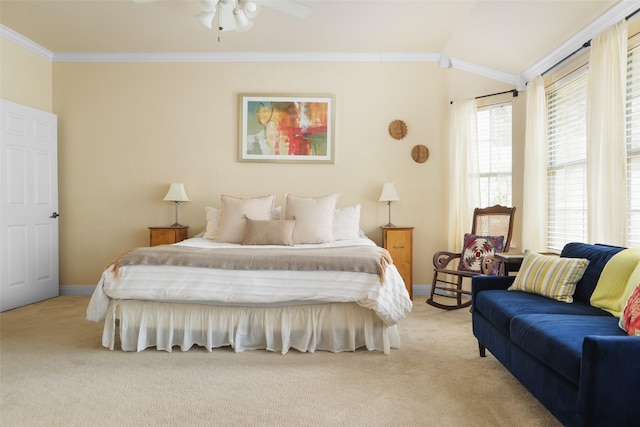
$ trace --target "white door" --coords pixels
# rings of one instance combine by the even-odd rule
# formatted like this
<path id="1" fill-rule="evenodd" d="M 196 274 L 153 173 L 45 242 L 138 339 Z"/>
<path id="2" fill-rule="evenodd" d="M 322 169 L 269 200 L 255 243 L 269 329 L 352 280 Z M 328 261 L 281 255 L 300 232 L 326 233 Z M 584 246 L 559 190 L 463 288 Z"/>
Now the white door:
<path id="1" fill-rule="evenodd" d="M 6 310 L 57 296 L 59 295 L 58 213 L 57 163 L 57 119 L 55 115 L 5 100 L 0 100 L 0 280 L 0 311 Z"/>

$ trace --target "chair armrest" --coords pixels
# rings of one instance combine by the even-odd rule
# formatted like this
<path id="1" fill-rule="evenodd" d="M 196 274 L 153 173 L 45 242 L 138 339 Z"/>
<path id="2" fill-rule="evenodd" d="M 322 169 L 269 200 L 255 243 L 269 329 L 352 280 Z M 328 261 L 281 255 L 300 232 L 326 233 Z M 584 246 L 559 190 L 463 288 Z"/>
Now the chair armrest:
<path id="1" fill-rule="evenodd" d="M 515 279 L 515 276 L 495 276 L 479 275 L 472 278 L 472 305 L 476 306 L 475 305 L 475 299 L 477 294 L 482 291 L 487 290 L 506 290 L 512 284 Z"/>
<path id="2" fill-rule="evenodd" d="M 584 425 L 631 425 L 640 420 L 640 394 L 637 389 L 640 385 L 640 370 L 638 366 L 640 359 L 640 337 L 628 336 L 587 336 L 583 343 L 578 400 L 578 412 Z"/>
<path id="3" fill-rule="evenodd" d="M 439 270 L 445 270 L 449 263 L 456 259 L 461 258 L 461 254 L 447 251 L 439 251 L 434 254 L 433 261 L 434 267 Z"/>

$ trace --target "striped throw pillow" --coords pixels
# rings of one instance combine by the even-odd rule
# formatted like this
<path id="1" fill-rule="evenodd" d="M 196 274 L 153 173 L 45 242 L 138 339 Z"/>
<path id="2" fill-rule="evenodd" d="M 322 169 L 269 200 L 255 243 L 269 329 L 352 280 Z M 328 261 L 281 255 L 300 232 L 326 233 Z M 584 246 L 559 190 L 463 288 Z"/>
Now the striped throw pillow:
<path id="1" fill-rule="evenodd" d="M 555 256 L 543 255 L 529 250 L 525 250 L 521 267 L 509 290 L 533 293 L 567 303 L 572 303 L 577 282 L 581 279 L 589 263 L 588 259 L 576 258 L 563 258 Z"/>

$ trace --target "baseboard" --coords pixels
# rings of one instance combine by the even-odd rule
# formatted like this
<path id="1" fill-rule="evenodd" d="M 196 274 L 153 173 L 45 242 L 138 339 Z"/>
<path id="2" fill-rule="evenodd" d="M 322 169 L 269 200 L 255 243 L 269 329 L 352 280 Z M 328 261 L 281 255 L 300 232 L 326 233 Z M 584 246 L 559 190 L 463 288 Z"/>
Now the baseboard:
<path id="1" fill-rule="evenodd" d="M 413 295 L 416 296 L 429 296 L 431 291 L 431 285 L 429 284 L 414 284 L 413 287 Z"/>
<path id="2" fill-rule="evenodd" d="M 95 285 L 59 285 L 59 292 L 60 296 L 91 296 L 95 289 Z"/>

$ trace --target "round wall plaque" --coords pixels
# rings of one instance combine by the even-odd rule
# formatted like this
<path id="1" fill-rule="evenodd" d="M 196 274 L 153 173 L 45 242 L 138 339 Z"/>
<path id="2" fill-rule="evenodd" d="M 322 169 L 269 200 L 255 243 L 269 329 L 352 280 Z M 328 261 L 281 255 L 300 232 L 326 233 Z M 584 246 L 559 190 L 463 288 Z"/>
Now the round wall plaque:
<path id="1" fill-rule="evenodd" d="M 414 161 L 418 163 L 422 163 L 426 162 L 429 156 L 429 151 L 427 147 L 423 145 L 415 145 L 411 151 L 411 155 Z"/>
<path id="2" fill-rule="evenodd" d="M 407 126 L 405 122 L 401 120 L 395 120 L 390 123 L 388 131 L 391 137 L 397 140 L 401 140 L 406 136 L 407 132 Z"/>

